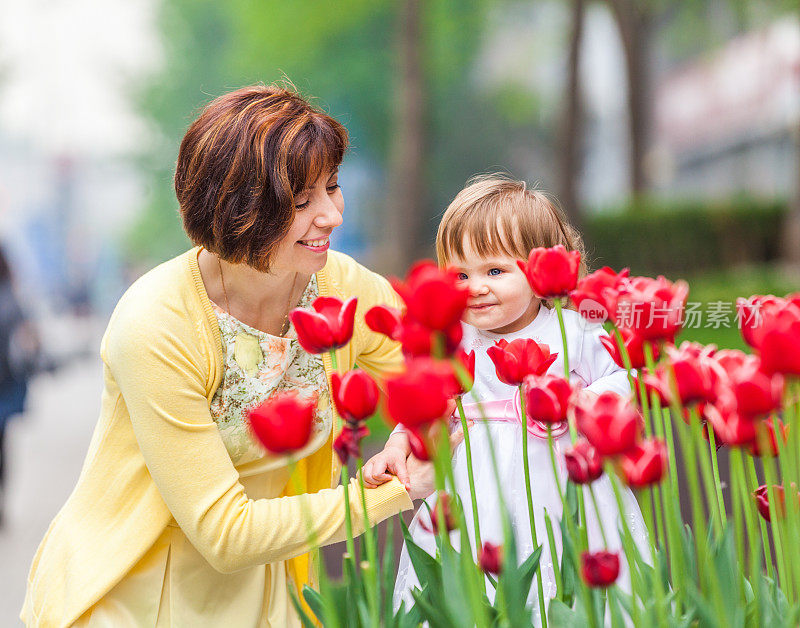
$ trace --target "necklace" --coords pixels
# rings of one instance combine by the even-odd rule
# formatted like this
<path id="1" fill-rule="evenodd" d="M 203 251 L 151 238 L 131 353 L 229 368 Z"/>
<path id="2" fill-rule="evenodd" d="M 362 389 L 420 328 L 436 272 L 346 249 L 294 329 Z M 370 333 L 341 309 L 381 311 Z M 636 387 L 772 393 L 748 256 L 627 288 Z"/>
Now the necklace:
<path id="1" fill-rule="evenodd" d="M 286 305 L 284 317 L 279 336 L 283 338 L 290 328 L 289 314 L 291 307 L 292 297 L 297 278 L 297 272 L 295 272 Z M 229 305 L 229 301 L 224 278 L 223 270 L 221 262 L 221 258 L 217 256 L 220 277 L 226 306 L 226 310 L 229 315 L 233 316 Z"/>

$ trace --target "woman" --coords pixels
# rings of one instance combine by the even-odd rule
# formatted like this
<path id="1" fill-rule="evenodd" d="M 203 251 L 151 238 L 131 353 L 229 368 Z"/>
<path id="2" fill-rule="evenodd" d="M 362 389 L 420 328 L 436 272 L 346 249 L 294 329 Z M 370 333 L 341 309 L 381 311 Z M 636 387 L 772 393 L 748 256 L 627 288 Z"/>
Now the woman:
<path id="1" fill-rule="evenodd" d="M 308 524 L 322 546 L 344 539 L 344 504 L 337 460 L 332 451 L 335 411 L 329 397 L 330 359 L 304 353 L 287 318 L 291 308 L 308 305 L 317 295 L 358 296 L 359 304 L 353 341 L 338 352 L 338 364 L 379 373 L 398 369 L 402 363 L 398 346 L 367 328 L 362 315 L 371 305 L 397 301 L 387 282 L 344 255 L 328 251 L 328 236 L 342 222 L 343 200 L 337 174 L 347 143 L 346 129 L 291 91 L 273 86 L 253 86 L 214 99 L 190 127 L 180 147 L 174 182 L 185 230 L 197 247 L 143 275 L 123 296 L 111 318 L 101 346 L 105 382 L 100 416 L 77 486 L 52 523 L 33 560 L 22 618 L 30 626 L 299 626 L 287 588 L 315 582 L 310 572 Z M 288 388 L 319 397 L 315 431 L 296 468 L 296 482 L 290 482 L 286 458 L 267 453 L 251 439 L 243 411 L 275 391 Z M 430 468 L 411 464 L 411 494 L 396 480 L 366 492 L 369 517 L 373 524 L 413 506 L 411 500 L 431 493 Z M 350 489 L 354 532 L 364 529 L 358 491 Z"/>

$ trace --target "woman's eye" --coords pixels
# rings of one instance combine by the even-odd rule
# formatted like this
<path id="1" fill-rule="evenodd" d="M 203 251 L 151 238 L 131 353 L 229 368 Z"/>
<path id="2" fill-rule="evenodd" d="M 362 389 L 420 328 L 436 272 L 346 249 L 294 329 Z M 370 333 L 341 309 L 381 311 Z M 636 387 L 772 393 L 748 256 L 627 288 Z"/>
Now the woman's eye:
<path id="1" fill-rule="evenodd" d="M 491 270 L 490 268 L 489 275 L 492 276 L 496 276 L 502 273 L 503 272 L 501 269 L 497 268 L 492 268 Z"/>
<path id="2" fill-rule="evenodd" d="M 295 203 L 295 208 L 298 209 L 302 209 L 308 206 L 310 202 L 309 200 L 306 201 L 302 203 L 296 204 Z"/>
<path id="3" fill-rule="evenodd" d="M 330 194 L 334 192 L 341 187 L 340 184 L 337 183 L 332 185 L 327 186 L 327 190 Z"/>

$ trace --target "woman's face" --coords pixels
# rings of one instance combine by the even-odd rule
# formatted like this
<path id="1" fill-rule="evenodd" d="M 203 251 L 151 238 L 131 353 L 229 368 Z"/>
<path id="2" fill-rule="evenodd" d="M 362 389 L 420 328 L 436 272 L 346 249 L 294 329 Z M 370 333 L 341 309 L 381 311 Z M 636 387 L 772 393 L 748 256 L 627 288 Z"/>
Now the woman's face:
<path id="1" fill-rule="evenodd" d="M 341 224 L 344 207 L 343 195 L 338 183 L 338 168 L 328 173 L 323 173 L 314 184 L 295 196 L 296 211 L 294 220 L 287 234 L 278 246 L 271 264 L 273 271 L 297 272 L 304 275 L 310 275 L 319 271 L 325 266 L 329 244 L 329 237 L 334 228 Z"/>

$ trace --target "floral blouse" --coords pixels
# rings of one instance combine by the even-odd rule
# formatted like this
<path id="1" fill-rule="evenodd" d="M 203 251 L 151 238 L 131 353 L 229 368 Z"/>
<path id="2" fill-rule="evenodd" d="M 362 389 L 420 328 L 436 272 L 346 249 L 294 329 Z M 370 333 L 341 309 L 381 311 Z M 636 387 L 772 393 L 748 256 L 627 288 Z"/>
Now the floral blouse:
<path id="1" fill-rule="evenodd" d="M 327 439 L 333 424 L 329 392 L 321 356 L 307 353 L 299 344 L 294 326 L 290 325 L 285 337 L 272 335 L 249 326 L 235 318 L 216 304 L 212 303 L 219 323 L 224 354 L 225 370 L 222 381 L 212 400 L 210 409 L 232 461 L 237 466 L 268 457 L 274 458 L 276 468 L 286 463 L 286 457 L 268 453 L 252 435 L 245 412 L 279 391 L 292 389 L 304 398 L 318 398 L 317 411 L 312 437 L 307 446 L 294 455 L 295 460 L 304 457 L 318 449 Z M 318 294 L 316 275 L 312 275 L 297 307 L 309 307 Z"/>

